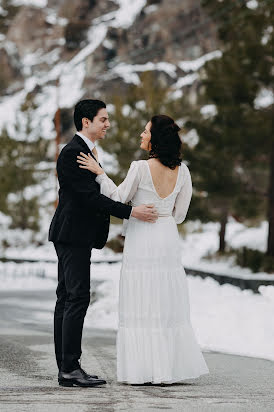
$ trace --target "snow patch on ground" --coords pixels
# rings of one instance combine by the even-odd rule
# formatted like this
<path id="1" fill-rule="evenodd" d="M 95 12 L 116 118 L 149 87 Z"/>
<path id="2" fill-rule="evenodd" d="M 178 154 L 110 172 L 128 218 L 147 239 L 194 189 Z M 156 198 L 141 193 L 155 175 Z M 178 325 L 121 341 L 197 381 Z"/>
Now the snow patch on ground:
<path id="1" fill-rule="evenodd" d="M 199 343 L 203 350 L 213 350 L 242 355 L 258 357 L 274 360 L 274 350 L 273 346 L 274 336 L 273 312 L 274 308 L 274 286 L 260 286 L 258 295 L 249 290 L 242 291 L 238 288 L 229 284 L 221 285 L 211 278 L 202 279 L 198 277 L 188 276 L 188 283 L 190 298 L 192 324 Z M 102 250 L 93 250 L 92 255 L 91 273 L 92 280 L 102 281 L 96 292 L 97 301 L 89 308 L 85 322 L 86 326 L 107 329 L 117 329 L 118 323 L 118 306 L 119 280 L 121 265 L 121 254 L 117 255 L 110 250 L 106 248 Z M 190 267 L 217 273 L 226 273 L 244 277 L 274 279 L 274 275 L 262 274 L 253 274 L 247 269 L 238 268 L 231 260 L 218 261 L 214 259 L 210 261 L 203 259 L 204 255 L 215 252 L 218 247 L 218 223 L 202 224 L 196 221 L 185 223 L 188 234 L 181 239 L 182 249 L 182 262 L 185 267 Z M 13 262 L 0 263 L 0 282 L 2 290 L 23 290 L 54 289 L 57 284 L 57 263 L 27 263 L 17 264 Z M 248 228 L 230 218 L 227 231 L 227 240 L 229 245 L 240 247 L 248 243 L 249 247 L 256 246 L 267 238 L 267 223 L 263 222 L 258 228 Z M 36 248 L 31 245 L 23 249 L 19 246 L 5 252 L 6 256 L 39 258 L 56 260 L 53 244 L 49 243 L 43 247 Z M 111 225 L 111 237 L 121 232 L 121 225 Z M 104 263 L 94 264 L 93 261 L 104 261 L 108 259 L 117 259 L 117 263 L 111 264 Z M 9 221 L 4 215 L 0 214 L 0 221 L 2 225 L 8 225 Z M 42 315 L 47 319 L 52 316 L 52 311 Z"/>
<path id="2" fill-rule="evenodd" d="M 213 259 L 203 259 L 203 257 L 212 255 L 218 250 L 219 238 L 218 240 L 219 223 L 212 223 L 202 224 L 198 221 L 186 223 L 187 235 L 181 240 L 182 248 L 182 260 L 184 266 L 193 269 L 214 273 L 221 275 L 225 275 L 243 278 L 274 280 L 274 275 L 262 272 L 254 274 L 250 269 L 237 266 L 234 261 L 234 258 Z M 231 217 L 227 226 L 226 240 L 228 245 L 236 249 L 244 246 L 265 251 L 266 247 L 268 223 L 263 221 L 257 228 L 249 228 L 242 224 L 237 222 Z"/>
<path id="3" fill-rule="evenodd" d="M 274 360 L 274 350 L 273 346 L 274 334 L 274 326 L 272 321 L 274 306 L 274 286 L 260 286 L 260 294 L 255 294 L 250 290 L 242 291 L 235 286 L 227 285 L 220 286 L 215 280 L 209 278 L 203 279 L 197 277 L 187 276 L 190 297 L 191 317 L 193 327 L 199 343 L 204 350 L 213 350 L 249 356 L 259 357 Z M 85 322 L 87 326 L 99 328 L 107 328 L 116 330 L 118 326 L 118 311 L 119 273 L 121 264 L 116 264 L 102 269 L 101 277 L 104 277 L 104 270 L 108 270 L 108 280 L 99 286 L 98 291 L 100 297 L 98 301 L 94 303 L 88 312 Z M 93 268 L 95 273 L 97 268 Z"/>

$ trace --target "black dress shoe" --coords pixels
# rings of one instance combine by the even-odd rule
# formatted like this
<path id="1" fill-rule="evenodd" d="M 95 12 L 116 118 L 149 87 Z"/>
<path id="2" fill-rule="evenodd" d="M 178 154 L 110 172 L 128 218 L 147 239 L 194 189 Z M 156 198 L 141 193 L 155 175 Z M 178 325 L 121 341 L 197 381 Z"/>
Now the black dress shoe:
<path id="1" fill-rule="evenodd" d="M 90 377 L 79 368 L 69 373 L 60 371 L 59 386 L 71 387 L 75 385 L 77 386 L 84 387 L 92 387 L 104 384 L 106 384 L 106 381 L 102 379 L 97 379 Z"/>
<path id="2" fill-rule="evenodd" d="M 84 370 L 80 367 L 80 368 L 85 376 L 85 377 L 89 378 L 98 379 L 98 376 L 96 375 L 90 375 Z"/>
<path id="3" fill-rule="evenodd" d="M 96 375 L 90 375 L 85 372 L 82 368 L 80 368 L 86 377 L 89 378 L 98 379 L 98 376 Z M 61 373 L 62 373 L 59 369 L 58 376 L 58 381 L 59 383 L 61 378 L 62 379 Z"/>

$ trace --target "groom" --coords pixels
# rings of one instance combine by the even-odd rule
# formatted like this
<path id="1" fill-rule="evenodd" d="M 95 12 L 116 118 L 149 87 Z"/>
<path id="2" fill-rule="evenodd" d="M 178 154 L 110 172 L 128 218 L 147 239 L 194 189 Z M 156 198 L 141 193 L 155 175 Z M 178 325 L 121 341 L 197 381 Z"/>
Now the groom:
<path id="1" fill-rule="evenodd" d="M 105 196 L 100 194 L 100 186 L 95 182 L 96 175 L 87 170 L 79 168 L 77 161 L 77 156 L 80 152 L 89 153 L 98 161 L 95 142 L 104 138 L 107 130 L 110 126 L 109 119 L 105 103 L 98 100 L 87 99 L 76 103 L 74 114 L 74 121 L 77 131 L 74 137 L 62 150 L 57 161 L 57 171 L 59 183 L 59 203 L 51 223 L 49 231 L 49 240 L 53 242 L 58 258 L 58 276 L 57 299 L 54 316 L 54 336 L 56 360 L 59 371 L 58 377 L 59 385 L 64 386 L 73 386 L 90 387 L 104 384 L 107 382 L 95 375 L 89 375 L 80 367 L 82 332 L 85 315 L 90 302 L 90 260 L 92 248 L 103 249 L 108 236 L 110 215 L 123 219 L 127 219 L 131 216 L 144 221 L 151 222 L 157 220 L 157 213 L 152 205 L 142 205 L 134 207 L 114 201 Z"/>

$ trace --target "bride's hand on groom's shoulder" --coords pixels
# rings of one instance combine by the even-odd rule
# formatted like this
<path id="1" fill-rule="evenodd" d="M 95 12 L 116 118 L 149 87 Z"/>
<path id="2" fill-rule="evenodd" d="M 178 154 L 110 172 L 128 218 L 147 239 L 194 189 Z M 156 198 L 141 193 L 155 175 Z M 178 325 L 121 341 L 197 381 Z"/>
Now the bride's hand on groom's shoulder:
<path id="1" fill-rule="evenodd" d="M 77 156 L 77 161 L 80 165 L 78 166 L 83 169 L 86 169 L 98 175 L 103 174 L 104 172 L 102 168 L 100 166 L 93 158 L 89 152 L 88 155 L 87 155 L 82 152 L 79 153 L 81 154 Z"/>
<path id="2" fill-rule="evenodd" d="M 146 205 L 142 205 L 134 207 L 133 207 L 132 211 L 131 216 L 143 221 L 148 222 L 155 223 L 158 218 L 158 213 L 153 204 L 150 204 Z"/>

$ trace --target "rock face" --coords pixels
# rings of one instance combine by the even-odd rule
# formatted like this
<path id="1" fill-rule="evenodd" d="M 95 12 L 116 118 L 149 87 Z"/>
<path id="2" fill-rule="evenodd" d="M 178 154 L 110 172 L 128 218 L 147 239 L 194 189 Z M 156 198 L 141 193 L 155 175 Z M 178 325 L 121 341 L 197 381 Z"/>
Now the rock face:
<path id="1" fill-rule="evenodd" d="M 148 61 L 157 62 L 165 61 L 175 63 L 181 60 L 188 60 L 196 58 L 216 48 L 217 44 L 214 26 L 200 5 L 200 0 L 149 0 L 130 27 L 109 27 L 104 43 L 93 54 L 93 59 L 95 63 L 101 62 L 99 70 L 107 70 L 119 62 L 125 62 L 131 64 L 143 64 Z M 108 0 L 49 0 L 47 9 L 25 6 L 21 7 L 13 19 L 8 30 L 6 40 L 13 42 L 16 46 L 20 58 L 40 50 L 47 53 L 56 47 L 62 46 L 62 59 L 69 59 L 88 43 L 87 32 L 94 19 L 104 15 L 106 21 L 118 6 L 115 2 Z M 73 44 L 73 36 L 75 36 L 75 44 Z M 92 77 L 92 72 L 87 75 Z"/>
<path id="2" fill-rule="evenodd" d="M 63 37 L 63 28 L 59 26 L 51 24 L 47 19 L 47 15 L 46 10 L 32 7 L 22 7 L 13 20 L 7 33 L 7 40 L 12 42 L 16 45 L 19 56 L 22 58 L 28 54 L 37 52 L 38 50 L 46 52 L 50 51 L 54 47 L 58 44 L 58 40 Z"/>
<path id="3" fill-rule="evenodd" d="M 3 93 L 7 92 L 7 91 L 11 85 L 17 86 L 16 85 L 16 84 L 21 78 L 22 80 L 21 75 L 18 63 L 18 57 L 16 60 L 14 56 L 13 56 L 8 53 L 8 49 L 2 48 L 0 51 L 1 70 L 0 75 L 0 92 Z"/>
<path id="4" fill-rule="evenodd" d="M 210 51 L 216 47 L 215 33 L 212 27 L 208 22 L 208 18 L 203 10 L 201 9 L 199 0 L 186 0 L 182 1 L 178 0 L 173 1 L 163 0 L 145 8 L 132 26 L 128 30 L 120 31 L 110 30 L 108 34 L 109 38 L 116 43 L 117 54 L 121 60 L 135 64 L 141 64 L 145 63 L 149 60 L 154 62 L 165 61 L 175 63 L 181 60 L 188 60 L 196 58 Z"/>
<path id="5" fill-rule="evenodd" d="M 135 65 L 145 65 L 148 61 L 153 63 L 166 62 L 177 64 L 183 60 L 193 60 L 217 48 L 218 45 L 215 26 L 201 7 L 199 0 L 156 0 L 152 0 L 141 12 L 129 28 L 109 27 L 105 40 L 87 60 L 86 81 L 87 92 L 92 94 L 98 92 L 109 95 L 108 90 L 118 90 L 124 86 L 117 78 L 108 79 L 107 74 L 102 78 L 102 74 L 107 73 L 120 63 Z M 168 84 L 168 79 L 163 78 L 164 83 Z M 160 76 L 160 71 L 154 74 Z"/>
<path id="6" fill-rule="evenodd" d="M 144 70 L 152 70 L 158 64 L 155 74 L 163 84 L 174 84 L 178 78 L 186 74 L 180 66 L 181 61 L 195 59 L 218 48 L 215 27 L 200 4 L 200 0 L 127 0 L 101 0 L 48 0 L 46 7 L 38 7 L 38 2 L 31 1 L 11 11 L 8 7 L 0 9 L 0 14 L 5 15 L 5 21 L 10 23 L 2 31 L 0 26 L 0 54 L 2 70 L 0 77 L 0 87 L 2 95 L 11 94 L 12 90 L 19 90 L 24 88 L 27 80 L 32 80 L 28 83 L 39 85 L 39 102 L 43 101 L 43 88 L 56 86 L 56 82 L 62 75 L 62 68 L 66 62 L 69 70 L 80 62 L 85 66 L 83 80 L 76 86 L 85 92 L 80 96 L 107 99 L 113 94 L 121 93 L 127 88 L 130 81 L 122 72 L 121 67 L 133 68 L 136 72 Z M 62 107 L 70 110 L 76 102 L 69 98 L 69 102 Z M 173 67 L 173 74 L 164 69 L 165 63 Z M 72 88 L 78 79 L 72 76 L 71 83 Z M 46 98 L 50 98 L 48 93 L 55 93 L 48 88 Z M 9 5 L 12 0 L 6 0 L 3 4 Z M 128 15 L 132 17 L 127 21 Z"/>

